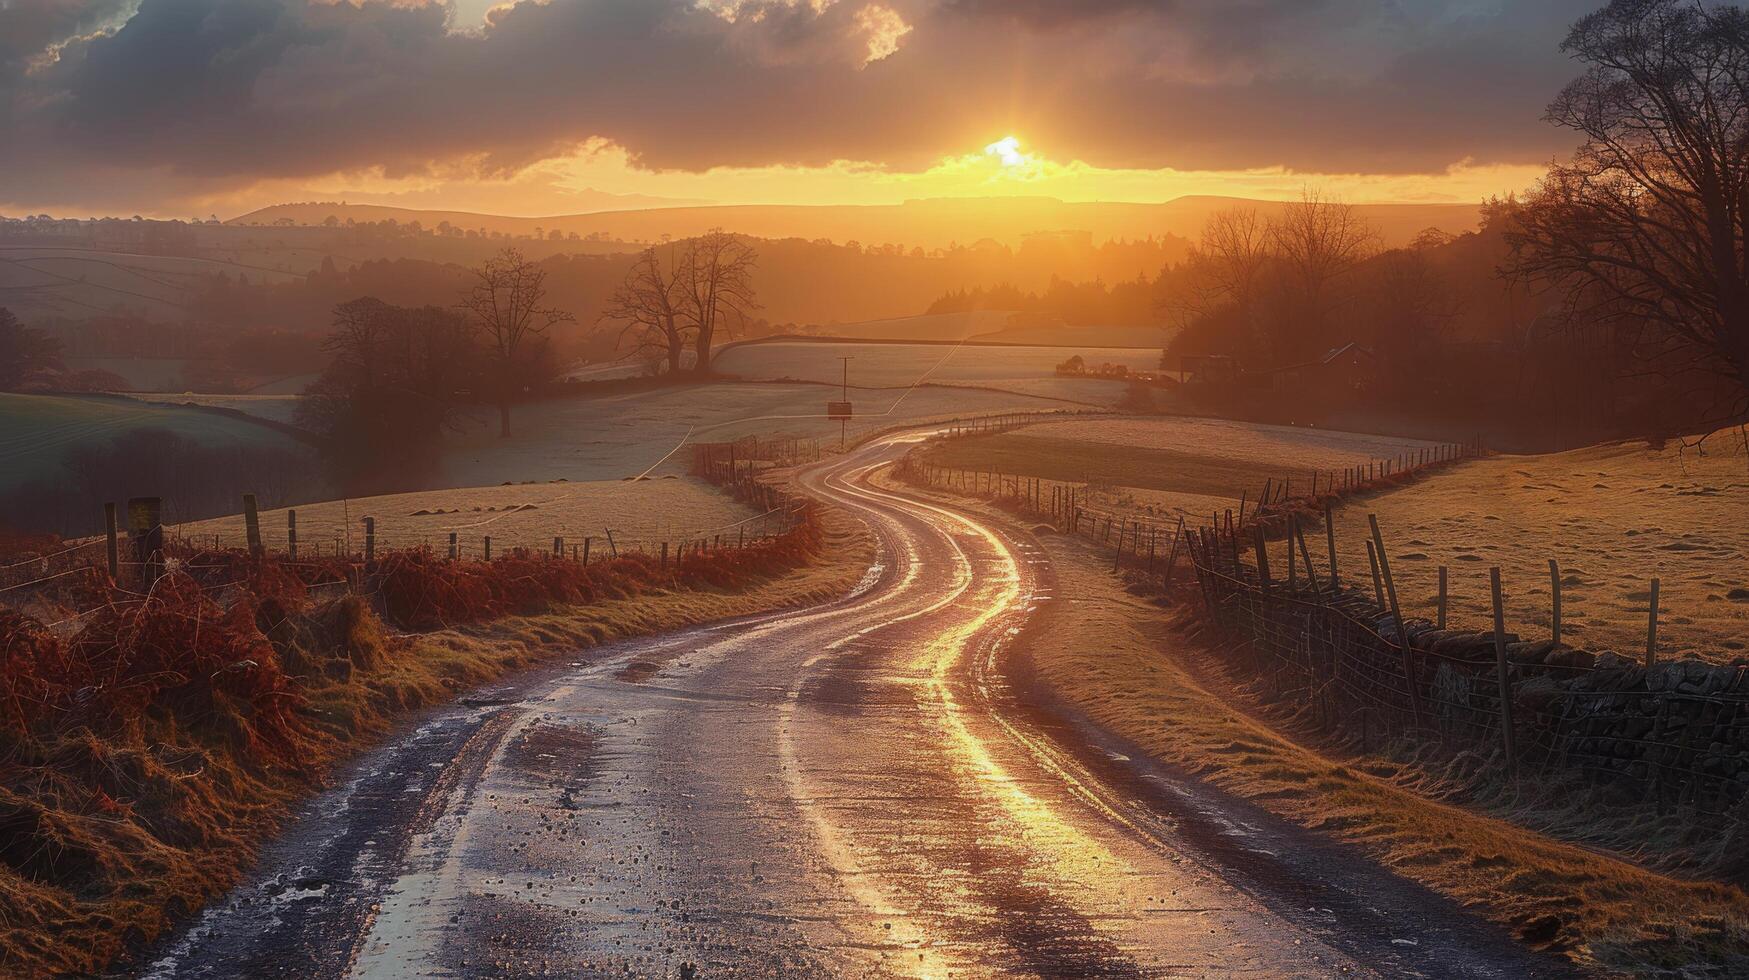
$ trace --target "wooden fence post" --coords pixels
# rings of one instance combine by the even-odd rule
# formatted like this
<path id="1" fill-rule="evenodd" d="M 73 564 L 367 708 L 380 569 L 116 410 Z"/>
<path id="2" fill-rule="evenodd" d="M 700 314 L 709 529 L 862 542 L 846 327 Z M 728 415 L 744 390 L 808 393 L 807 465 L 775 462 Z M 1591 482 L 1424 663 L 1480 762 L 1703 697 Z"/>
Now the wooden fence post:
<path id="1" fill-rule="evenodd" d="M 456 560 L 459 556 L 459 550 L 457 533 L 452 531 L 448 537 L 448 556 L 450 560 Z"/>
<path id="2" fill-rule="evenodd" d="M 1332 501 L 1325 501 L 1325 517 L 1331 585 L 1333 590 L 1339 589 L 1340 585 L 1334 530 L 1333 505 Z"/>
<path id="3" fill-rule="evenodd" d="M 246 538 L 247 550 L 251 556 L 260 556 L 263 551 L 260 529 L 256 494 L 246 492 L 243 496 L 243 504 L 246 528 Z"/>
<path id="4" fill-rule="evenodd" d="M 592 540 L 592 536 L 586 536 L 582 545 L 581 560 L 583 565 L 587 567 L 589 563 Z"/>
<path id="5" fill-rule="evenodd" d="M 298 543 L 296 511 L 292 509 L 287 510 L 287 546 L 288 558 L 295 563 L 298 553 Z"/>
<path id="6" fill-rule="evenodd" d="M 1645 663 L 1647 667 L 1654 666 L 1656 659 L 1657 627 L 1659 607 L 1660 579 L 1656 577 L 1651 579 L 1650 590 L 1648 624 Z"/>
<path id="7" fill-rule="evenodd" d="M 1448 593 L 1448 570 L 1446 565 L 1439 565 L 1438 570 L 1437 628 L 1441 630 L 1446 629 L 1447 617 Z"/>
<path id="8" fill-rule="evenodd" d="M 1493 566 L 1490 571 L 1494 624 L 1494 638 L 1503 743 L 1509 775 L 1516 780 L 1517 773 L 1512 695 L 1506 648 L 1501 580 L 1499 566 Z"/>
<path id="9" fill-rule="evenodd" d="M 564 557 L 564 540 L 562 536 L 555 536 L 553 540 L 553 557 L 560 558 Z"/>
<path id="10" fill-rule="evenodd" d="M 661 545 L 661 556 L 660 560 L 662 568 L 666 568 L 668 562 L 669 542 L 663 541 Z"/>
<path id="11" fill-rule="evenodd" d="M 1286 542 L 1287 558 L 1287 587 L 1290 592 L 1297 590 L 1297 560 L 1294 547 L 1295 537 L 1298 528 L 1297 515 L 1290 511 L 1287 516 L 1287 538 Z"/>
<path id="12" fill-rule="evenodd" d="M 1184 518 L 1182 513 L 1179 518 L 1177 527 L 1174 531 L 1171 550 L 1164 574 L 1165 586 L 1170 589 L 1172 573 L 1174 569 L 1177 555 L 1179 551 L 1180 541 L 1184 534 Z"/>
<path id="13" fill-rule="evenodd" d="M 482 545 L 482 560 L 489 562 L 492 560 L 492 539 L 490 535 L 484 535 Z"/>
<path id="14" fill-rule="evenodd" d="M 1320 591 L 1319 581 L 1316 575 L 1303 532 L 1303 528 L 1299 527 L 1296 521 L 1295 534 L 1304 564 L 1309 588 L 1315 593 Z M 1289 544 L 1290 552 L 1294 545 L 1294 542 L 1290 540 Z"/>
<path id="15" fill-rule="evenodd" d="M 1418 659 L 1407 635 L 1406 623 L 1401 615 L 1387 554 L 1384 547 L 1378 521 L 1375 514 L 1368 514 L 1372 539 L 1376 552 L 1375 574 L 1382 572 L 1391 615 L 1396 624 L 1400 647 L 1403 656 L 1410 703 L 1417 727 L 1421 725 Z"/>
<path id="16" fill-rule="evenodd" d="M 617 559 L 618 555 L 617 548 L 610 528 L 604 529 L 606 537 L 610 546 L 610 551 L 613 558 Z"/>
<path id="17" fill-rule="evenodd" d="M 367 562 L 374 561 L 376 538 L 374 517 L 364 517 L 363 521 L 365 532 L 365 558 Z"/>
<path id="18" fill-rule="evenodd" d="M 119 551 L 118 538 L 117 507 L 115 503 L 109 502 L 104 504 L 107 542 L 106 552 L 108 571 L 112 582 L 119 582 Z"/>
<path id="19" fill-rule="evenodd" d="M 1373 541 L 1368 538 L 1367 545 L 1368 555 L 1375 591 L 1375 604 L 1382 609 L 1386 606 L 1382 579 L 1379 566 L 1377 551 Z"/>
<path id="20" fill-rule="evenodd" d="M 1562 603 L 1560 573 L 1557 559 L 1551 558 L 1548 562 L 1550 577 L 1552 604 L 1552 620 L 1551 625 L 1553 646 L 1557 648 L 1561 646 L 1562 638 Z"/>
<path id="21" fill-rule="evenodd" d="M 1263 593 L 1267 596 L 1271 591 L 1271 582 L 1266 543 L 1261 524 L 1254 524 L 1254 539 L 1256 551 L 1256 559 L 1259 578 Z"/>
<path id="22" fill-rule="evenodd" d="M 162 523 L 162 499 L 157 497 L 131 498 L 128 502 L 128 515 L 129 535 L 133 548 L 134 559 L 142 568 L 142 581 L 148 588 L 155 583 L 162 573 L 163 528 Z"/>

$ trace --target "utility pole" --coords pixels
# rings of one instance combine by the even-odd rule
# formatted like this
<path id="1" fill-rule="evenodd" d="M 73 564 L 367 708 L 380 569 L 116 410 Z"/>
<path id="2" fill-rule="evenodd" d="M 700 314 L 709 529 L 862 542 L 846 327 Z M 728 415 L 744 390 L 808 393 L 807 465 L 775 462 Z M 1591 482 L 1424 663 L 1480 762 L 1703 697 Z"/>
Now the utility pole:
<path id="1" fill-rule="evenodd" d="M 846 443 L 847 424 L 849 416 L 848 381 L 848 363 L 852 356 L 839 356 L 842 363 L 841 401 L 845 409 L 840 415 L 841 428 L 840 451 L 844 451 Z"/>

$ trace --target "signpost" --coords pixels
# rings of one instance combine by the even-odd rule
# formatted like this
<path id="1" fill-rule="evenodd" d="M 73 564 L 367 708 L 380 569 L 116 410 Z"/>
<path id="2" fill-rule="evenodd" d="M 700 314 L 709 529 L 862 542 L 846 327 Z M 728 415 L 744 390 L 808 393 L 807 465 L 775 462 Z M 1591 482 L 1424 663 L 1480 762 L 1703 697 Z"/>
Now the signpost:
<path id="1" fill-rule="evenodd" d="M 827 402 L 827 417 L 831 420 L 841 421 L 841 429 L 840 450 L 845 449 L 847 423 L 853 416 L 852 405 L 848 398 L 848 362 L 851 356 L 843 356 L 839 358 L 843 363 L 843 378 L 841 392 L 841 400 Z"/>

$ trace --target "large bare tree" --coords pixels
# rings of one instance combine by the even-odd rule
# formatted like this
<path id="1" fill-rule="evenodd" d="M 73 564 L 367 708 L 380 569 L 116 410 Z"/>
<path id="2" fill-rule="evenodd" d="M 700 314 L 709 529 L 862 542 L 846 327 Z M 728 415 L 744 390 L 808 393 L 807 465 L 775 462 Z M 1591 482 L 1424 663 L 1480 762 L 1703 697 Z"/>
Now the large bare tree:
<path id="1" fill-rule="evenodd" d="M 681 368 L 681 359 L 690 337 L 690 328 L 682 316 L 683 292 L 674 257 L 674 246 L 669 245 L 666 266 L 661 252 L 653 247 L 644 251 L 635 262 L 604 308 L 599 319 L 623 324 L 619 339 L 620 346 L 632 341 L 633 353 L 659 352 L 666 358 L 670 375 L 677 374 Z"/>
<path id="2" fill-rule="evenodd" d="M 1337 288 L 1352 271 L 1376 250 L 1377 232 L 1348 204 L 1329 197 L 1316 188 L 1307 187 L 1298 201 L 1288 203 L 1268 228 L 1273 248 L 1283 264 L 1296 313 L 1291 322 L 1279 322 L 1274 341 L 1278 355 L 1304 356 L 1312 352 L 1310 348 L 1329 339 L 1327 325 L 1337 298 Z"/>
<path id="3" fill-rule="evenodd" d="M 1178 279 L 1168 290 L 1165 311 L 1177 317 L 1181 326 L 1212 315 L 1229 306 L 1235 322 L 1248 332 L 1254 323 L 1258 296 L 1275 253 L 1269 225 L 1254 208 L 1231 208 L 1213 213 L 1205 224 L 1200 241 L 1194 247 Z"/>
<path id="4" fill-rule="evenodd" d="M 334 332 L 321 342 L 321 349 L 356 373 L 358 385 L 373 388 L 382 381 L 386 346 L 395 309 L 377 298 L 367 296 L 348 301 L 335 307 L 333 313 Z"/>
<path id="5" fill-rule="evenodd" d="M 1274 254 L 1274 247 L 1268 224 L 1254 208 L 1230 208 L 1214 213 L 1205 224 L 1199 247 L 1208 260 L 1207 276 L 1212 289 L 1247 311 L 1254 301 L 1264 273 Z"/>
<path id="6" fill-rule="evenodd" d="M 1701 371 L 1723 380 L 1728 404 L 1715 407 L 1723 419 L 1749 411 L 1749 161 L 1749 15 L 1737 7 L 1682 0 L 1613 0 L 1607 7 L 1576 22 L 1562 49 L 1589 66 L 1549 107 L 1548 119 L 1581 134 L 1584 141 L 1569 163 L 1558 164 L 1516 211 L 1508 271 L 1567 290 L 1578 319 L 1616 323 L 1631 334 L 1631 344 L 1641 362 L 1666 375 Z"/>
<path id="7" fill-rule="evenodd" d="M 695 370 L 702 375 L 710 372 L 712 348 L 719 329 L 730 333 L 758 307 L 752 280 L 758 254 L 746 241 L 721 229 L 715 229 L 688 242 L 685 257 L 679 266 L 678 275 L 683 309 L 691 326 L 695 355 Z"/>
<path id="8" fill-rule="evenodd" d="M 510 405 L 515 398 L 529 383 L 538 381 L 547 364 L 546 334 L 553 326 L 574 320 L 570 313 L 541 305 L 545 297 L 545 271 L 523 257 L 517 249 L 508 248 L 473 271 L 477 279 L 460 302 L 481 335 L 488 360 L 490 382 L 500 413 L 501 437 L 510 436 Z"/>

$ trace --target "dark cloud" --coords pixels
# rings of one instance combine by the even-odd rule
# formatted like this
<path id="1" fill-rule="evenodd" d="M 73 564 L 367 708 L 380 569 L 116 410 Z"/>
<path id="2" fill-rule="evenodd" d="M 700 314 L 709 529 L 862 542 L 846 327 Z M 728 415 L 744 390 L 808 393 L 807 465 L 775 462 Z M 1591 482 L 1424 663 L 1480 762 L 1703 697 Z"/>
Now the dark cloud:
<path id="1" fill-rule="evenodd" d="M 123 0 L 0 0 L 0 200 L 72 200 L 74 182 L 121 173 L 174 194 L 377 166 L 394 176 L 463 161 L 501 175 L 598 136 L 623 145 L 645 166 L 683 169 L 856 159 L 914 168 L 1016 129 L 1051 156 L 1073 155 L 1096 165 L 1195 168 L 1285 167 L 1324 172 L 1436 172 L 1456 162 L 1539 162 L 1566 139 L 1540 121 L 1542 106 L 1575 70 L 1557 51 L 1567 23 L 1594 7 L 1596 0 L 1018 0 L 879 0 L 912 26 L 895 55 L 867 65 L 866 0 L 839 0 L 820 9 L 786 0 L 745 0 L 729 18 L 686 0 L 553 0 L 497 10 L 481 31 L 455 32 L 442 4 L 297 0 L 145 0 L 117 30 L 80 37 L 116 12 Z"/>
<path id="2" fill-rule="evenodd" d="M 93 30 L 105 24 L 125 9 L 127 0 L 0 0 L 0 79 L 5 79 L 23 70 L 28 59 L 80 32 Z"/>

